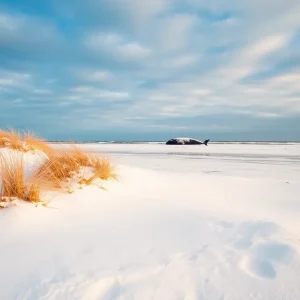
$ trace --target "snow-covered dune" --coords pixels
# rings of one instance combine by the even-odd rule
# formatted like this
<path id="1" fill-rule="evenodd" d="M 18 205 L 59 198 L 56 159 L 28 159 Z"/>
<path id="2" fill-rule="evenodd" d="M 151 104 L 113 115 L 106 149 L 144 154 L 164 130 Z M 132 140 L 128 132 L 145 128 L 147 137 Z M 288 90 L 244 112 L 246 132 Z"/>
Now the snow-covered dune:
<path id="1" fill-rule="evenodd" d="M 91 186 L 67 195 L 58 195 L 47 208 L 22 202 L 19 206 L 0 211 L 1 236 L 0 253 L 2 259 L 0 275 L 0 299 L 41 299 L 45 300 L 68 299 L 120 299 L 184 299 L 189 300 L 214 299 L 300 299 L 300 145 L 210 145 L 206 147 L 173 147 L 162 145 L 91 145 L 82 146 L 90 152 L 108 154 L 117 165 L 120 181 L 108 181 L 105 185 L 107 191 Z"/>

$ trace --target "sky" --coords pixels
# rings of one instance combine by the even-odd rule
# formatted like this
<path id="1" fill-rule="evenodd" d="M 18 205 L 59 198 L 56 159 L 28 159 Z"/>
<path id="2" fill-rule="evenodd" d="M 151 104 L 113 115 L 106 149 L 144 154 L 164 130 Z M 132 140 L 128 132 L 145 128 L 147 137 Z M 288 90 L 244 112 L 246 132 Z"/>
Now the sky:
<path id="1" fill-rule="evenodd" d="M 300 140 L 300 0 L 294 0 L 73 0 L 0 0 L 0 128 L 10 128 L 32 131 L 51 140 L 164 140 L 179 136 L 216 140 Z"/>

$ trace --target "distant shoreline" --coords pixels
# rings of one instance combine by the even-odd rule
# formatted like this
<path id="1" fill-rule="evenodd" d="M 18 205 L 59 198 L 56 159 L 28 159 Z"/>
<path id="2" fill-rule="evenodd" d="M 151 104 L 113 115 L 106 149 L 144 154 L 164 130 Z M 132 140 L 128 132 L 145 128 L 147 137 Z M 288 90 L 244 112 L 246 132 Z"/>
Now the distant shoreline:
<path id="1" fill-rule="evenodd" d="M 49 143 L 58 144 L 68 144 L 72 143 L 79 144 L 164 144 L 167 142 L 163 141 L 51 141 L 50 139 Z M 267 144 L 272 144 L 276 145 L 285 144 L 300 144 L 300 141 L 213 141 L 209 143 L 212 144 L 256 144 L 260 145 Z"/>

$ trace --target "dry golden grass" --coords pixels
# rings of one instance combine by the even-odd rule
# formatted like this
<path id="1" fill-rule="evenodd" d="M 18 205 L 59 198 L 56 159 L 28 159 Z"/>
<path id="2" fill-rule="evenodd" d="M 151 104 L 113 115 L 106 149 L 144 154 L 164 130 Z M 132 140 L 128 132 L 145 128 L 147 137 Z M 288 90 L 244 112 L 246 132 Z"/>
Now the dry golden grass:
<path id="1" fill-rule="evenodd" d="M 105 180 L 111 179 L 109 178 L 117 179 L 117 176 L 115 172 L 115 168 L 108 158 L 101 158 L 97 156 L 90 154 L 85 153 L 78 147 L 74 145 L 72 150 L 71 150 L 70 154 L 77 162 L 80 166 L 84 166 L 93 168 L 94 172 L 94 176 L 95 180 L 97 178 Z"/>
<path id="2" fill-rule="evenodd" d="M 25 179 L 24 153 L 16 152 L 11 151 L 4 154 L 0 154 L 0 178 L 1 182 L 0 195 L 0 208 L 5 207 L 7 203 L 12 202 L 17 199 L 36 203 L 44 203 L 41 199 L 41 189 L 40 187 L 43 179 L 38 177 L 33 174 L 29 174 L 28 178 Z"/>
<path id="3" fill-rule="evenodd" d="M 60 188 L 62 183 L 75 174 L 79 172 L 79 165 L 75 159 L 69 152 L 65 151 L 57 151 L 50 156 L 48 160 L 43 163 L 38 170 L 36 176 L 40 178 L 44 183 L 48 183 L 52 186 L 56 188 Z"/>
<path id="4" fill-rule="evenodd" d="M 54 149 L 50 146 L 48 145 L 46 141 L 37 137 L 33 134 L 29 132 L 25 133 L 23 138 L 24 142 L 27 147 L 29 151 L 39 150 L 47 154 L 47 155 L 51 155 L 54 153 Z"/>
<path id="5" fill-rule="evenodd" d="M 33 174 L 29 174 L 29 177 L 25 179 L 24 168 L 24 154 L 17 152 L 11 152 L 4 154 L 0 154 L 0 178 L 1 182 L 0 195 L 0 208 L 6 207 L 7 203 L 12 202 L 15 200 L 22 200 L 35 203 L 45 203 L 41 198 L 41 188 L 43 179 L 38 177 Z"/>
<path id="6" fill-rule="evenodd" d="M 6 199 L 12 198 L 25 199 L 26 189 L 24 177 L 24 161 L 22 155 L 13 153 L 9 155 L 0 155 L 0 168 L 1 186 L 0 197 Z"/>
<path id="7" fill-rule="evenodd" d="M 39 185 L 35 184 L 30 184 L 28 188 L 28 191 L 26 196 L 24 200 L 31 202 L 37 203 L 42 202 L 41 197 L 41 189 Z"/>
<path id="8" fill-rule="evenodd" d="M 111 178 L 113 179 L 117 179 L 117 175 L 115 172 L 114 166 L 112 164 L 107 158 L 102 158 L 98 157 L 85 153 L 78 147 L 73 145 L 72 149 L 68 151 L 56 151 L 53 155 L 49 156 L 49 158 L 39 169 L 37 173 L 37 177 L 41 178 L 45 182 L 51 183 L 52 187 L 60 188 L 70 179 L 77 175 L 81 175 L 81 178 L 78 179 L 78 183 L 82 185 L 88 185 L 93 183 L 97 179 L 107 180 Z M 93 174 L 86 178 L 81 172 L 81 167 L 87 167 L 91 169 Z"/>
<path id="9" fill-rule="evenodd" d="M 83 166 L 92 167 L 92 161 L 91 163 L 92 156 L 85 153 L 77 146 L 73 144 L 72 146 L 72 150 L 71 150 L 67 153 L 72 156 L 80 166 Z"/>
<path id="10" fill-rule="evenodd" d="M 93 166 L 96 178 L 99 178 L 103 180 L 107 180 L 111 178 L 117 180 L 118 178 L 118 177 L 115 171 L 115 167 L 110 161 L 108 158 L 96 158 L 94 161 Z"/>
<path id="11" fill-rule="evenodd" d="M 24 152 L 40 150 L 48 155 L 50 155 L 55 151 L 52 147 L 48 145 L 46 141 L 37 137 L 34 134 L 27 132 L 28 133 L 16 131 L 12 130 L 6 131 L 0 130 L 0 147 L 5 147 Z"/>
<path id="12" fill-rule="evenodd" d="M 9 137 L 9 133 L 6 131 L 0 129 L 0 139 Z"/>
<path id="13" fill-rule="evenodd" d="M 97 179 L 106 180 L 111 179 L 109 178 L 117 180 L 118 178 L 117 174 L 115 172 L 114 165 L 106 158 L 102 158 L 94 157 L 93 156 L 91 165 L 92 164 L 91 168 L 93 169 L 93 173 L 95 173 L 89 178 L 82 178 L 80 182 L 80 184 L 87 185 L 93 184 Z"/>
<path id="14" fill-rule="evenodd" d="M 9 138 L 8 143 L 10 148 L 16 150 L 20 151 L 24 151 L 24 144 L 22 140 L 22 136 L 21 132 L 10 130 L 9 133 Z"/>
<path id="15" fill-rule="evenodd" d="M 5 207 L 8 202 L 12 202 L 17 199 L 35 203 L 46 203 L 41 198 L 41 191 L 55 188 L 60 189 L 68 188 L 71 193 L 73 182 L 81 187 L 92 184 L 96 184 L 96 179 L 106 180 L 111 179 L 117 179 L 114 166 L 108 159 L 95 156 L 84 152 L 74 144 L 71 150 L 54 150 L 43 141 L 28 133 L 22 136 L 21 133 L 12 131 L 8 132 L 0 130 L 0 142 L 5 140 L 5 147 L 7 147 L 7 141 L 9 141 L 9 147 L 19 151 L 11 151 L 0 153 L 0 208 Z M 48 155 L 41 154 L 41 160 L 36 160 L 37 165 L 27 172 L 26 179 L 24 172 L 24 152 L 39 149 Z"/>
<path id="16" fill-rule="evenodd" d="M 7 144 L 8 139 L 9 141 L 9 133 L 6 131 L 0 130 L 0 147 L 5 147 Z"/>

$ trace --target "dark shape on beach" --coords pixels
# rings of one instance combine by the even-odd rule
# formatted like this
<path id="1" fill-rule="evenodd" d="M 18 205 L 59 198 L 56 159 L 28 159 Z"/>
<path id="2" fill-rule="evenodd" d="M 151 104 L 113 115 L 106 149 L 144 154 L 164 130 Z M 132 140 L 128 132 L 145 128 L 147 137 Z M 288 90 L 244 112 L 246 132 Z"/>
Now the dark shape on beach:
<path id="1" fill-rule="evenodd" d="M 188 138 L 173 138 L 175 139 L 171 139 L 165 144 L 170 145 L 201 145 L 203 144 L 207 146 L 209 141 L 209 139 L 204 141 L 204 142 L 194 139 Z"/>

